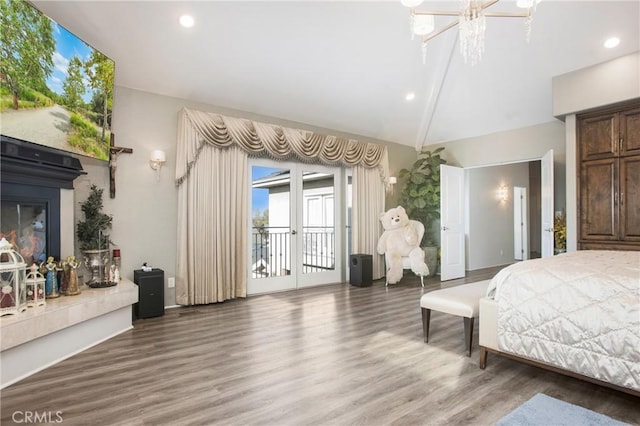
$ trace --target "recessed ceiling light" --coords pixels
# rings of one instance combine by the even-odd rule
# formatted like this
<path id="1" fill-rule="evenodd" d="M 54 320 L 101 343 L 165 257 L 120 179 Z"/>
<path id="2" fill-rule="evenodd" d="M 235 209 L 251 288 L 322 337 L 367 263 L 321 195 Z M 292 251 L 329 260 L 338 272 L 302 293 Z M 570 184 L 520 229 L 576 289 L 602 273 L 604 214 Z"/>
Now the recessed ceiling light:
<path id="1" fill-rule="evenodd" d="M 617 37 L 609 37 L 604 43 L 604 47 L 609 48 L 613 48 L 619 45 L 620 41 L 621 40 Z"/>
<path id="2" fill-rule="evenodd" d="M 411 92 L 409 93 L 405 96 L 406 101 L 407 100 L 408 101 L 413 101 L 411 100 L 415 99 L 415 93 Z"/>
<path id="3" fill-rule="evenodd" d="M 185 15 L 180 16 L 179 21 L 182 26 L 186 28 L 190 28 L 193 27 L 195 22 L 193 17 L 190 15 L 185 14 Z"/>

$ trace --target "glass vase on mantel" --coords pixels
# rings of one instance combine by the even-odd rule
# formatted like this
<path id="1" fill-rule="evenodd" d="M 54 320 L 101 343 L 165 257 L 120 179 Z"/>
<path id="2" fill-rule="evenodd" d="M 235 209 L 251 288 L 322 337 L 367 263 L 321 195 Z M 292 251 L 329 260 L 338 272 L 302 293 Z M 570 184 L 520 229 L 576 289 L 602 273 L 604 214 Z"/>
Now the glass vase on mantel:
<path id="1" fill-rule="evenodd" d="M 84 262 L 84 265 L 91 274 L 90 279 L 85 284 L 92 288 L 100 288 L 113 286 L 117 284 L 110 280 L 110 254 L 109 243 L 103 244 L 102 234 L 100 232 L 98 237 L 99 247 L 107 247 L 105 248 L 90 250 L 82 250 Z"/>
<path id="2" fill-rule="evenodd" d="M 103 249 L 101 250 L 84 250 L 82 251 L 84 258 L 84 265 L 91 274 L 90 280 L 85 283 L 88 287 L 96 288 L 107 287 L 115 285 L 115 283 L 110 282 L 109 277 L 110 249 Z"/>

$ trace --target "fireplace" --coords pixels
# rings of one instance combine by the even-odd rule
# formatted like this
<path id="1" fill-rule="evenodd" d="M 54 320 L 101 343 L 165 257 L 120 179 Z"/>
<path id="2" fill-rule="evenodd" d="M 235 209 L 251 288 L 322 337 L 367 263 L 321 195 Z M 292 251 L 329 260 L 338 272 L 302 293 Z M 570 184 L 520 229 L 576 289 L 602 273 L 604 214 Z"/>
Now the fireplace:
<path id="1" fill-rule="evenodd" d="M 138 302 L 138 287 L 132 282 L 124 278 L 117 286 L 99 289 L 85 288 L 80 295 L 46 300 L 46 305 L 35 309 L 28 309 L 20 314 L 0 317 L 0 389 L 101 342 L 132 328 L 132 314 L 131 305 Z M 1 232 L 9 235 L 8 240 L 13 238 L 28 261 L 37 262 L 45 256 L 53 255 L 57 258 L 74 254 L 74 199 L 73 180 L 84 172 L 79 160 L 64 152 L 1 135 L 0 167 L 1 181 Z"/>
<path id="2" fill-rule="evenodd" d="M 61 236 L 61 228 L 69 230 L 69 224 L 63 227 L 61 213 L 65 209 L 73 212 L 73 180 L 84 172 L 79 160 L 61 151 L 2 135 L 0 140 L 1 148 L 1 188 L 0 231 L 1 236 L 7 239 L 24 258 L 27 264 L 44 262 L 49 255 L 59 260 L 62 254 L 61 241 L 65 238 L 73 240 L 73 235 Z M 66 207 L 61 204 L 61 199 L 70 200 L 71 205 Z M 73 216 L 71 212 L 71 229 L 73 229 Z"/>

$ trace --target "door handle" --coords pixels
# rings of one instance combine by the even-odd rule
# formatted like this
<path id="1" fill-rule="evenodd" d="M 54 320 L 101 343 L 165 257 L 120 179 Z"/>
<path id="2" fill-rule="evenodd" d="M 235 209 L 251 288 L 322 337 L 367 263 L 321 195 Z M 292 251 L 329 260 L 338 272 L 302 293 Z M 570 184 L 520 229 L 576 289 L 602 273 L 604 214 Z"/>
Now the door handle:
<path id="1" fill-rule="evenodd" d="M 554 228 L 552 227 L 550 228 L 545 229 L 546 232 L 554 232 Z"/>
<path id="2" fill-rule="evenodd" d="M 296 235 L 297 233 L 297 231 L 296 230 L 292 230 L 291 233 L 292 235 Z"/>
<path id="3" fill-rule="evenodd" d="M 448 227 L 444 226 L 441 227 L 442 231 L 445 231 L 449 229 Z"/>

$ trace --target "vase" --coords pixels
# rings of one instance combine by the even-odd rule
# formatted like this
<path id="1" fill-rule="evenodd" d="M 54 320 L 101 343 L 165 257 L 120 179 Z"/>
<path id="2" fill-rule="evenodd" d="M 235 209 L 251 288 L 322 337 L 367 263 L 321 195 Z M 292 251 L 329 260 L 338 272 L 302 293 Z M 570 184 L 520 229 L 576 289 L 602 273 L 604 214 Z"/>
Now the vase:
<path id="1" fill-rule="evenodd" d="M 86 268 L 91 274 L 91 278 L 86 283 L 86 285 L 93 288 L 106 287 L 115 285 L 109 281 L 109 249 L 103 249 L 101 250 L 84 250 L 82 251 L 84 258 L 84 264 Z"/>

